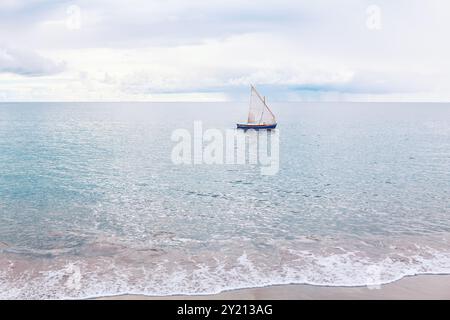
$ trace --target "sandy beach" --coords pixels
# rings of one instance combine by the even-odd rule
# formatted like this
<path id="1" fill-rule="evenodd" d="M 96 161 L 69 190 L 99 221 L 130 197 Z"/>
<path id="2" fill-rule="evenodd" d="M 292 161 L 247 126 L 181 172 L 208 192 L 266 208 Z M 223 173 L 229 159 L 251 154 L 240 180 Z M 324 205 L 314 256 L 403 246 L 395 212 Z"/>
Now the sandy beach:
<path id="1" fill-rule="evenodd" d="M 450 275 L 422 275 L 418 276 L 407 277 L 395 282 L 375 287 L 332 287 L 305 285 L 284 285 L 226 291 L 218 294 L 210 295 L 187 295 L 156 297 L 156 296 L 132 295 L 124 295 L 98 298 L 102 300 L 176 300 L 180 299 L 191 300 L 230 300 L 234 299 L 239 300 L 275 300 L 280 299 L 293 300 L 297 299 L 312 300 L 325 300 L 334 299 L 343 300 L 380 299 L 396 300 L 399 299 L 450 299 Z"/>

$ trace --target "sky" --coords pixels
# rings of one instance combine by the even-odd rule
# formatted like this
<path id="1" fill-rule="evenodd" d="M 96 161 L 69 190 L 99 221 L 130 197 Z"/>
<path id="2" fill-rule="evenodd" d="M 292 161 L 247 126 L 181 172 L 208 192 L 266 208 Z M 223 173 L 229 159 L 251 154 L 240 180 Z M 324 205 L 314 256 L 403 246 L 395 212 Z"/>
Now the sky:
<path id="1" fill-rule="evenodd" d="M 421 101 L 450 102 L 450 0 L 341 0 L 290 1 L 284 0 L 253 1 L 181 0 L 0 0 L 0 101 L 242 101 L 248 98 L 250 84 L 254 84 L 271 101 Z"/>

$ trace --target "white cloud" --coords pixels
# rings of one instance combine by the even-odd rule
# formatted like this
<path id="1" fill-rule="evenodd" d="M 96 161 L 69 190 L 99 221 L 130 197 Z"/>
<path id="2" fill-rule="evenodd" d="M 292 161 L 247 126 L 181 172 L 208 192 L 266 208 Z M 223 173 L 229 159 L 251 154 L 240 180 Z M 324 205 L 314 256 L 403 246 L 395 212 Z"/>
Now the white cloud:
<path id="1" fill-rule="evenodd" d="M 44 57 L 33 51 L 21 48 L 5 47 L 0 46 L 0 73 L 10 73 L 27 76 L 37 76 L 53 74 L 61 72 L 65 66 L 61 63 L 56 63 L 49 59 Z"/>

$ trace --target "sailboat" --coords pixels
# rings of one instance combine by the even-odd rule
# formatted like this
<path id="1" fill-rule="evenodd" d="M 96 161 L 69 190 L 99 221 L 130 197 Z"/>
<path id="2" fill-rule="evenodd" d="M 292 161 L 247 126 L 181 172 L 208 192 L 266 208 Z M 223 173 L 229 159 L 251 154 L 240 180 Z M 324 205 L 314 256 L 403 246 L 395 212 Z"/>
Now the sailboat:
<path id="1" fill-rule="evenodd" d="M 263 99 L 252 84 L 251 86 L 251 90 L 249 111 L 247 123 L 243 124 L 238 123 L 237 126 L 238 129 L 273 129 L 277 126 L 276 120 L 274 115 L 267 105 L 265 97 Z"/>

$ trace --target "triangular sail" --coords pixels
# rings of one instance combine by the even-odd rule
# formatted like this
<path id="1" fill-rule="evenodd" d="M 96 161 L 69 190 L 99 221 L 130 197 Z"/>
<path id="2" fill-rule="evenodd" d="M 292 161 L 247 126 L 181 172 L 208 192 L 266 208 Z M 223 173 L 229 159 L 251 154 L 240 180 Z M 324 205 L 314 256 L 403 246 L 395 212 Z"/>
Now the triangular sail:
<path id="1" fill-rule="evenodd" d="M 249 106 L 248 124 L 275 124 L 276 122 L 275 117 L 271 111 L 266 104 L 265 101 L 259 94 L 253 86 L 251 87 L 250 108 Z"/>

